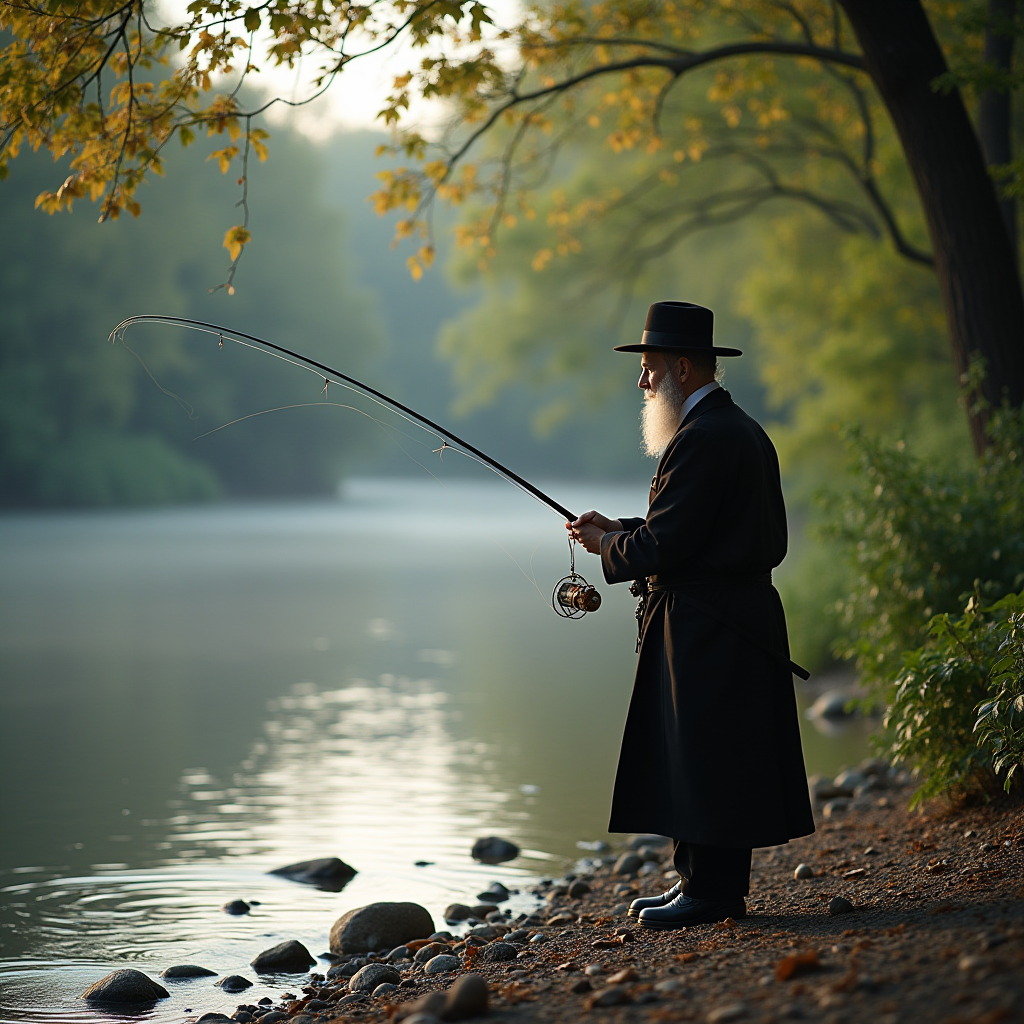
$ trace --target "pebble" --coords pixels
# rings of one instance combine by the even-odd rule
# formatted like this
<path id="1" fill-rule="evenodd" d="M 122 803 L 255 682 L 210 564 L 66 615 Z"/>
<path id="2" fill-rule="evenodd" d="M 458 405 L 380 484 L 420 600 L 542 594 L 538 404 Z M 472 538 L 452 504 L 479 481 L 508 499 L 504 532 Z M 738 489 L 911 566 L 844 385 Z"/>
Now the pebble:
<path id="1" fill-rule="evenodd" d="M 617 903 L 612 909 L 612 916 L 625 916 L 628 912 L 628 904 L 624 903 Z"/>
<path id="2" fill-rule="evenodd" d="M 490 944 L 484 948 L 483 957 L 484 961 L 489 963 L 509 961 L 515 959 L 518 951 L 515 946 L 509 943 L 501 941 L 497 941 Z"/>
<path id="3" fill-rule="evenodd" d="M 299 862 L 273 870 L 268 873 L 286 877 L 295 881 L 313 885 L 327 891 L 339 891 L 357 874 L 356 870 L 336 856 Z"/>
<path id="4" fill-rule="evenodd" d="M 540 931 L 530 937 L 529 942 L 532 944 L 541 944 L 548 941 L 548 936 Z"/>
<path id="5" fill-rule="evenodd" d="M 213 1022 L 224 1021 L 229 1021 L 234 1019 L 220 1012 L 208 1012 L 199 1017 L 197 1021 L 207 1022 L 207 1024 L 213 1024 Z"/>
<path id="6" fill-rule="evenodd" d="M 349 992 L 372 992 L 379 984 L 388 983 L 396 985 L 401 981 L 401 976 L 398 970 L 389 964 L 381 963 L 371 963 L 360 969 L 349 981 Z"/>
<path id="7" fill-rule="evenodd" d="M 474 844 L 471 851 L 472 858 L 482 863 L 495 864 L 509 861 L 519 856 L 520 849 L 516 844 L 498 837 L 491 836 L 477 839 Z"/>
<path id="8" fill-rule="evenodd" d="M 187 964 L 183 965 L 176 965 L 169 967 L 162 972 L 160 976 L 163 978 L 172 980 L 179 979 L 186 979 L 215 976 L 216 972 L 197 965 Z"/>
<path id="9" fill-rule="evenodd" d="M 584 969 L 584 973 L 588 976 L 593 977 L 601 975 L 603 972 L 603 966 L 599 964 L 590 964 Z"/>
<path id="10" fill-rule="evenodd" d="M 659 982 L 654 985 L 654 990 L 663 994 L 668 994 L 681 993 L 687 990 L 686 984 L 678 979 L 670 978 Z"/>
<path id="11" fill-rule="evenodd" d="M 316 960 L 302 943 L 295 940 L 288 940 L 259 953 L 250 963 L 257 973 L 303 973 L 316 964 Z"/>
<path id="12" fill-rule="evenodd" d="M 608 979 L 608 983 L 615 985 L 624 984 L 638 980 L 639 976 L 633 967 L 627 967 L 611 975 Z"/>
<path id="13" fill-rule="evenodd" d="M 827 820 L 831 819 L 845 813 L 849 806 L 850 802 L 848 798 L 840 797 L 827 801 L 822 810 L 823 817 Z"/>
<path id="14" fill-rule="evenodd" d="M 567 895 L 572 899 L 578 899 L 587 894 L 591 893 L 592 889 L 590 885 L 581 879 L 577 879 L 569 886 Z"/>
<path id="15" fill-rule="evenodd" d="M 815 877 L 815 873 L 812 867 L 805 863 L 800 863 L 794 871 L 794 879 L 799 880 L 805 880 Z"/>
<path id="16" fill-rule="evenodd" d="M 398 991 L 398 985 L 390 982 L 384 982 L 376 987 L 373 991 L 372 994 L 374 998 L 379 998 L 390 995 L 392 993 Z"/>
<path id="17" fill-rule="evenodd" d="M 277 1011 L 272 1011 L 260 1017 L 261 1024 L 276 1024 L 276 1022 L 286 1020 L 288 1019 L 288 1014 L 279 1010 Z"/>
<path id="18" fill-rule="evenodd" d="M 828 908 L 828 914 L 835 916 L 851 913 L 854 909 L 852 903 L 843 897 L 839 896 L 835 896 L 829 901 Z"/>
<path id="19" fill-rule="evenodd" d="M 576 994 L 581 994 L 593 991 L 593 986 L 588 978 L 580 978 L 569 983 L 569 992 Z"/>
<path id="20" fill-rule="evenodd" d="M 413 957 L 414 963 L 424 964 L 437 955 L 444 953 L 450 953 L 450 949 L 448 945 L 440 942 L 431 942 L 417 950 Z"/>
<path id="21" fill-rule="evenodd" d="M 225 904 L 221 907 L 222 911 L 230 915 L 236 916 L 248 914 L 250 910 L 250 905 L 241 899 L 235 899 Z"/>
<path id="22" fill-rule="evenodd" d="M 235 993 L 240 992 L 252 986 L 252 982 L 240 975 L 231 975 L 222 978 L 215 983 L 216 986 L 221 988 L 224 992 Z"/>
<path id="23" fill-rule="evenodd" d="M 748 1015 L 749 1009 L 747 1005 L 743 1003 L 733 1003 L 724 1005 L 711 1010 L 706 1017 L 708 1024 L 726 1024 L 729 1022 L 742 1019 Z"/>
<path id="24" fill-rule="evenodd" d="M 644 861 L 637 853 L 628 852 L 621 855 L 614 865 L 613 872 L 618 875 L 631 875 L 637 873 L 643 865 Z"/>
<path id="25" fill-rule="evenodd" d="M 606 1007 L 620 1005 L 631 1001 L 630 997 L 627 991 L 621 987 L 617 986 L 611 986 L 596 993 L 588 999 L 586 1004 L 588 1009 L 595 1007 Z"/>
<path id="26" fill-rule="evenodd" d="M 239 1010 L 232 1014 L 230 1019 L 231 1019 L 237 1022 L 237 1024 L 250 1024 L 253 1019 L 252 1014 L 244 1010 Z"/>
<path id="27" fill-rule="evenodd" d="M 446 954 L 441 954 L 433 957 L 427 963 L 424 969 L 427 975 L 432 975 L 450 972 L 457 970 L 462 966 L 457 956 Z"/>
<path id="28" fill-rule="evenodd" d="M 130 969 L 121 969 L 112 972 L 90 986 L 82 994 L 82 998 L 91 1002 L 122 1003 L 147 1003 L 169 997 L 168 990 L 138 970 Z"/>
<path id="29" fill-rule="evenodd" d="M 470 907 L 462 904 L 455 903 L 450 905 L 444 910 L 443 915 L 446 922 L 451 923 L 456 923 L 465 920 L 470 917 L 472 912 Z"/>

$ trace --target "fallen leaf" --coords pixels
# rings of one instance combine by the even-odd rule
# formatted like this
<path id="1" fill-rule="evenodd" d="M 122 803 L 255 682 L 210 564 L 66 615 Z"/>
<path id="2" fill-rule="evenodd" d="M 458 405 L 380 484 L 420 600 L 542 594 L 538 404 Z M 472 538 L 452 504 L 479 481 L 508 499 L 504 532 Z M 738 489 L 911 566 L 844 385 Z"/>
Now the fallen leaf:
<path id="1" fill-rule="evenodd" d="M 786 981 L 799 975 L 808 973 L 817 969 L 821 965 L 816 950 L 807 950 L 783 958 L 775 965 L 775 977 L 777 981 Z"/>

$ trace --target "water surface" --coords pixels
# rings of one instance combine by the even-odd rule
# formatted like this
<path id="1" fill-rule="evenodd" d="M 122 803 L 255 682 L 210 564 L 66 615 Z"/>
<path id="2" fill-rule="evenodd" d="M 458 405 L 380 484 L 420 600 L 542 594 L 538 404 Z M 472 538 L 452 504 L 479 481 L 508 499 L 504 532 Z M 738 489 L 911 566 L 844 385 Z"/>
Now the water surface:
<path id="1" fill-rule="evenodd" d="M 3 1021 L 103 1019 L 76 998 L 86 986 L 116 966 L 133 965 L 154 974 L 173 963 L 193 962 L 257 980 L 248 963 L 257 952 L 286 938 L 299 938 L 316 954 L 326 949 L 330 924 L 345 910 L 379 899 L 420 901 L 439 920 L 446 903 L 471 899 L 494 878 L 519 888 L 579 857 L 576 841 L 602 838 L 635 657 L 633 603 L 624 587 L 602 587 L 603 609 L 575 623 L 558 619 L 550 610 L 550 588 L 569 568 L 564 531 L 556 516 L 503 484 L 351 483 L 340 501 L 311 505 L 224 505 L 217 508 L 3 517 L 0 526 L 0 766 L 4 778 L 0 865 L 0 1004 Z M 296 977 L 267 979 L 241 996 L 223 995 L 207 980 L 168 985 L 173 995 L 142 1016 L 168 1022 L 301 986 Z M 322 892 L 266 874 L 286 862 L 340 855 L 360 872 L 340 893 Z M 643 514 L 643 490 L 552 486 L 550 491 L 571 508 L 599 507 L 613 514 Z M 808 771 L 829 770 L 864 756 L 862 731 L 826 738 L 806 729 Z M 497 868 L 476 865 L 468 855 L 474 838 L 502 834 L 524 848 L 522 858 Z M 232 898 L 259 901 L 249 916 L 232 919 L 218 908 Z M 580 570 L 598 579 L 598 560 L 582 554 Z"/>

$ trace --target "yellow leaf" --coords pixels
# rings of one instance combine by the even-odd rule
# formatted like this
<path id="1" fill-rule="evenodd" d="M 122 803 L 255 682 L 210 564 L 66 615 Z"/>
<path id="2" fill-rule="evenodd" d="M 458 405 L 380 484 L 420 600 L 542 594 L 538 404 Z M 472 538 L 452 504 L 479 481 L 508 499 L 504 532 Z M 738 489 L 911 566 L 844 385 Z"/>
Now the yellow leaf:
<path id="1" fill-rule="evenodd" d="M 240 224 L 228 229 L 224 237 L 223 245 L 228 251 L 232 261 L 237 260 L 243 247 L 251 240 L 251 233 Z"/>
<path id="2" fill-rule="evenodd" d="M 407 264 L 410 274 L 414 281 L 419 281 L 422 277 L 423 273 L 423 269 L 416 257 L 409 257 L 407 260 Z"/>

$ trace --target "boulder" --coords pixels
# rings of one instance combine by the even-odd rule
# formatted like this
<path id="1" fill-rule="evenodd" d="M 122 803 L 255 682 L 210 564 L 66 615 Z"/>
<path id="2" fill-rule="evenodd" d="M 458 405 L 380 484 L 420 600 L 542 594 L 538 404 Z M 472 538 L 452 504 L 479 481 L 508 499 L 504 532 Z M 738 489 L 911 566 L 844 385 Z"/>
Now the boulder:
<path id="1" fill-rule="evenodd" d="M 417 939 L 427 938 L 435 932 L 433 921 L 428 911 L 420 905 L 409 902 L 396 903 L 388 902 L 379 902 L 352 910 L 341 916 L 332 927 L 330 935 L 330 948 L 333 953 L 346 954 L 394 948 Z"/>
<path id="2" fill-rule="evenodd" d="M 186 979 L 215 976 L 216 972 L 197 965 L 187 964 L 183 965 L 175 965 L 167 968 L 161 973 L 161 977 L 169 980 Z"/>
<path id="3" fill-rule="evenodd" d="M 379 963 L 371 963 L 360 969 L 351 979 L 348 986 L 350 992 L 363 992 L 372 993 L 379 985 L 386 984 L 398 985 L 401 980 L 401 976 L 398 970 L 389 964 Z"/>
<path id="4" fill-rule="evenodd" d="M 166 989 L 143 973 L 134 969 L 120 969 L 112 972 L 90 986 L 82 994 L 82 998 L 90 1002 L 103 1003 L 132 1003 L 136 1004 L 151 1003 L 170 996 Z"/>
<path id="5" fill-rule="evenodd" d="M 473 859 L 485 864 L 495 864 L 509 861 L 519 856 L 520 849 L 516 844 L 498 837 L 491 836 L 478 839 L 474 844 L 471 853 Z"/>
<path id="6" fill-rule="evenodd" d="M 336 856 L 299 862 L 270 871 L 269 873 L 282 876 L 306 884 L 310 884 L 326 891 L 340 891 L 353 878 L 357 871 Z"/>
<path id="7" fill-rule="evenodd" d="M 306 947 L 296 940 L 288 940 L 261 952 L 250 962 L 257 973 L 303 973 L 317 963 Z"/>

